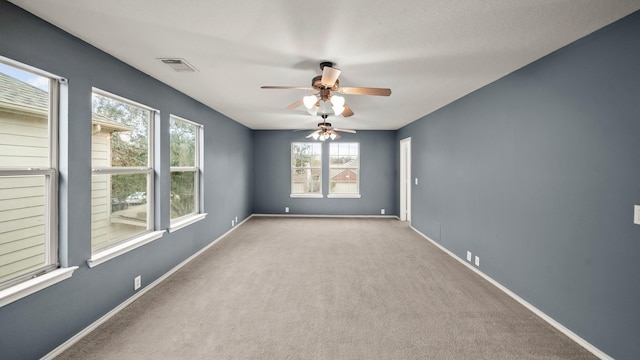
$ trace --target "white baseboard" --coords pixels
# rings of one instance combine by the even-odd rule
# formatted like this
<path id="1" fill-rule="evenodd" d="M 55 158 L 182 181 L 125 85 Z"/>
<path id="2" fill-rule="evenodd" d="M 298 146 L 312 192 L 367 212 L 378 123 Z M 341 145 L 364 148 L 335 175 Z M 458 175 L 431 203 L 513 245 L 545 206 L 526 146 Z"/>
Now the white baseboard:
<path id="1" fill-rule="evenodd" d="M 476 273 L 503 292 L 521 304 L 555 328 L 559 331 L 590 352 L 601 359 L 606 360 L 612 360 L 614 359 L 561 324 L 504 286 L 455 254 L 427 236 L 412 226 L 411 229 L 426 239 L 446 253 Z"/>
<path id="2" fill-rule="evenodd" d="M 104 323 L 140 297 L 170 276 L 184 266 L 211 247 L 253 216 L 251 215 L 220 236 L 200 250 L 192 255 L 160 277 L 148 285 L 94 322 L 41 358 L 41 360 L 48 360 L 53 359 L 60 354 Z"/>
<path id="3" fill-rule="evenodd" d="M 395 215 L 331 215 L 309 214 L 294 214 L 286 213 L 284 214 L 254 214 L 251 216 L 262 217 L 302 217 L 325 218 L 374 218 L 399 219 L 399 217 Z"/>

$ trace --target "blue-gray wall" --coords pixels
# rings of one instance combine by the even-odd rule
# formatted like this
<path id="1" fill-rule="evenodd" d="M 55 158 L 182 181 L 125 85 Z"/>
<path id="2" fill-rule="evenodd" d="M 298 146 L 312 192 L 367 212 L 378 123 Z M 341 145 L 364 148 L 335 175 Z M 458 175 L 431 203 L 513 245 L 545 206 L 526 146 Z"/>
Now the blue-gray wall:
<path id="1" fill-rule="evenodd" d="M 244 219 L 252 213 L 252 131 L 106 54 L 2 0 L 0 4 L 0 55 L 7 57 L 69 79 L 69 123 L 62 122 L 60 130 L 60 228 L 61 258 L 66 265 L 80 267 L 71 278 L 10 304 L 0 308 L 0 359 L 34 359 L 46 354 L 134 294 L 132 285 L 134 276 L 142 275 L 143 285 L 147 285 L 230 229 L 232 218 Z M 169 185 L 168 174 L 168 114 L 174 114 L 204 125 L 204 210 L 209 214 L 205 219 L 91 269 L 87 267 L 86 260 L 90 257 L 91 131 L 91 94 L 93 86 L 161 110 L 161 127 L 157 130 L 160 140 L 160 157 L 157 179 L 157 229 L 167 229 L 169 222 Z"/>
<path id="2" fill-rule="evenodd" d="M 412 136 L 412 175 L 419 178 L 419 184 L 412 187 L 412 225 L 465 260 L 467 250 L 480 257 L 480 270 L 496 280 L 603 351 L 618 359 L 638 359 L 640 347 L 640 225 L 633 225 L 633 204 L 640 204 L 640 11 L 531 64 L 399 130 L 397 140 Z"/>
<path id="3" fill-rule="evenodd" d="M 291 142 L 313 141 L 304 137 L 312 131 L 287 131 L 265 130 L 263 131 L 254 131 L 254 202 L 253 207 L 255 213 L 282 214 L 288 206 L 291 214 L 350 215 L 380 215 L 383 208 L 387 215 L 396 215 L 396 177 L 395 161 L 397 155 L 395 131 L 359 131 L 355 134 L 343 133 L 342 138 L 334 141 L 360 142 L 361 163 L 360 186 L 361 199 L 326 198 L 329 186 L 328 178 L 329 170 L 328 165 L 329 141 L 323 143 L 323 182 L 322 187 L 325 198 L 290 198 L 291 170 Z M 348 127 L 337 123 L 333 125 Z"/>

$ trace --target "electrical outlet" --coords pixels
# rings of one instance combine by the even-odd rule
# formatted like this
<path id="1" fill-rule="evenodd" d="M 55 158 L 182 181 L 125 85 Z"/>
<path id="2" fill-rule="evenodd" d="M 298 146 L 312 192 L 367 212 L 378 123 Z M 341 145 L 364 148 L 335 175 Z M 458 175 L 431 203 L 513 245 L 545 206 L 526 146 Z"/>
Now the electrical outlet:
<path id="1" fill-rule="evenodd" d="M 634 224 L 640 225 L 640 205 L 634 205 Z"/>
<path id="2" fill-rule="evenodd" d="M 467 261 L 471 262 L 472 260 L 472 253 L 469 251 L 467 251 L 467 255 L 466 257 Z"/>
<path id="3" fill-rule="evenodd" d="M 232 228 L 235 224 L 235 222 L 233 219 L 231 222 L 231 223 Z"/>
<path id="4" fill-rule="evenodd" d="M 235 219 L 236 225 L 238 222 L 238 218 L 236 215 Z"/>
<path id="5" fill-rule="evenodd" d="M 415 181 L 415 185 L 418 185 L 418 179 L 416 176 Z"/>
<path id="6" fill-rule="evenodd" d="M 478 266 L 479 266 L 480 262 L 480 260 L 479 256 L 475 256 L 475 265 Z"/>
<path id="7" fill-rule="evenodd" d="M 289 207 L 285 207 L 285 213 L 289 213 Z"/>
<path id="8" fill-rule="evenodd" d="M 385 209 L 383 209 L 385 208 L 381 209 L 381 215 L 385 215 Z"/>
<path id="9" fill-rule="evenodd" d="M 134 278 L 134 290 L 138 290 L 141 286 L 141 276 L 139 275 Z"/>

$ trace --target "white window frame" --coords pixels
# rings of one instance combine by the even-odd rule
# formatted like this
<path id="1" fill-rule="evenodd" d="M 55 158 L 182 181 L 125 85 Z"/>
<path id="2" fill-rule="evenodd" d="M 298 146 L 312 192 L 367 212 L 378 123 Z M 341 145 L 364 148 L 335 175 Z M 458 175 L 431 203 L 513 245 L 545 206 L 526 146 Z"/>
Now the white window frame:
<path id="1" fill-rule="evenodd" d="M 45 210 L 47 214 L 45 218 L 47 222 L 45 226 L 45 263 L 38 268 L 5 281 L 0 286 L 0 308 L 8 304 L 69 278 L 78 267 L 60 268 L 59 262 L 58 245 L 58 155 L 59 146 L 58 137 L 59 124 L 62 116 L 66 116 L 66 108 L 68 92 L 67 85 L 67 79 L 5 57 L 0 56 L 0 63 L 49 79 L 48 148 L 49 166 L 42 168 L 27 167 L 21 168 L 0 168 L 0 177 L 23 176 L 45 176 Z"/>
<path id="2" fill-rule="evenodd" d="M 361 198 L 360 188 L 361 170 L 361 147 L 359 142 L 333 142 L 329 144 L 329 180 L 328 178 L 329 186 L 329 194 L 326 196 L 329 198 Z M 357 193 L 331 193 L 331 169 L 342 169 L 346 170 L 351 169 L 357 169 Z M 349 166 L 351 167 L 331 167 L 331 146 L 335 145 L 337 146 L 340 144 L 356 144 L 358 149 L 358 158 L 357 167 Z"/>
<path id="3" fill-rule="evenodd" d="M 202 150 L 202 142 L 204 129 L 203 125 L 172 114 L 170 116 L 170 120 L 177 120 L 192 125 L 196 127 L 195 152 L 195 166 L 189 167 L 184 167 L 170 166 L 170 173 L 177 172 L 194 172 L 195 183 L 194 186 L 194 205 L 195 211 L 172 220 L 170 214 L 170 227 L 169 231 L 172 232 L 187 226 L 205 218 L 207 214 L 203 213 L 202 198 L 202 170 L 201 172 L 203 155 Z"/>
<path id="4" fill-rule="evenodd" d="M 322 183 L 323 183 L 323 167 L 324 163 L 323 154 L 323 148 L 322 143 L 312 142 L 298 141 L 291 142 L 290 153 L 290 198 L 324 198 Z M 293 193 L 294 178 L 293 174 L 295 169 L 300 168 L 294 166 L 294 153 L 293 151 L 295 144 L 312 144 L 310 145 L 320 144 L 320 167 L 309 168 L 312 169 L 320 169 L 319 177 L 320 181 L 320 186 L 319 193 Z"/>
<path id="5" fill-rule="evenodd" d="M 99 250 L 91 255 L 91 258 L 87 262 L 90 267 L 94 267 L 118 256 L 148 243 L 162 237 L 165 232 L 163 229 L 159 231 L 155 230 L 155 192 L 154 187 L 155 183 L 154 176 L 155 171 L 154 167 L 155 153 L 154 139 L 155 135 L 154 127 L 159 118 L 159 110 L 152 108 L 148 106 L 94 87 L 92 93 L 118 101 L 150 111 L 150 115 L 148 127 L 148 160 L 147 167 L 100 167 L 92 168 L 92 175 L 124 175 L 145 174 L 147 178 L 147 227 L 146 231 L 135 235 L 106 248 Z"/>

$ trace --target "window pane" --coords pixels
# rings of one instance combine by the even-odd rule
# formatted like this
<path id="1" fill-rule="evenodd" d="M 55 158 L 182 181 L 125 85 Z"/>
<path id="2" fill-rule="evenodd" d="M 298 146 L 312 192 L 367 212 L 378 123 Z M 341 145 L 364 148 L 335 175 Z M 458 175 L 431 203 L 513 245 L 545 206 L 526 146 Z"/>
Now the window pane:
<path id="1" fill-rule="evenodd" d="M 197 129 L 196 125 L 181 121 L 172 117 L 170 121 L 170 166 L 185 167 L 191 167 L 196 166 L 196 143 Z"/>
<path id="2" fill-rule="evenodd" d="M 50 168 L 49 155 L 49 128 L 50 96 L 49 91 L 50 79 L 0 63 L 0 167 L 14 168 L 41 167 Z"/>
<path id="3" fill-rule="evenodd" d="M 292 143 L 292 167 L 321 167 L 321 143 Z"/>
<path id="4" fill-rule="evenodd" d="M 330 167 L 355 167 L 359 166 L 358 143 L 330 143 Z"/>
<path id="5" fill-rule="evenodd" d="M 359 193 L 358 186 L 358 170 L 356 167 L 351 169 L 330 169 L 330 193 Z"/>
<path id="6" fill-rule="evenodd" d="M 292 143 L 292 152 L 291 157 L 292 171 L 291 180 L 292 178 L 291 189 L 291 194 L 321 194 L 321 184 L 322 150 L 321 143 Z"/>
<path id="7" fill-rule="evenodd" d="M 92 167 L 149 167 L 149 123 L 151 111 L 94 93 L 92 97 L 92 135 Z"/>
<path id="8" fill-rule="evenodd" d="M 321 194 L 321 169 L 317 168 L 297 168 L 292 170 L 292 194 Z"/>
<path id="9" fill-rule="evenodd" d="M 47 201 L 46 186 L 46 176 L 8 176 L 0 177 L 0 282 L 7 280 L 47 265 L 46 254 Z"/>
<path id="10" fill-rule="evenodd" d="M 333 194 L 359 194 L 359 143 L 330 143 L 330 177 L 329 181 L 330 187 L 329 192 Z"/>
<path id="11" fill-rule="evenodd" d="M 148 179 L 147 174 L 101 175 L 92 175 L 92 252 L 103 249 L 142 233 L 149 229 L 148 218 L 147 187 Z"/>
<path id="12" fill-rule="evenodd" d="M 196 205 L 196 177 L 197 173 L 194 171 L 186 171 L 184 172 L 171 172 L 171 192 L 170 196 L 171 212 L 171 220 L 179 217 L 197 212 Z"/>

